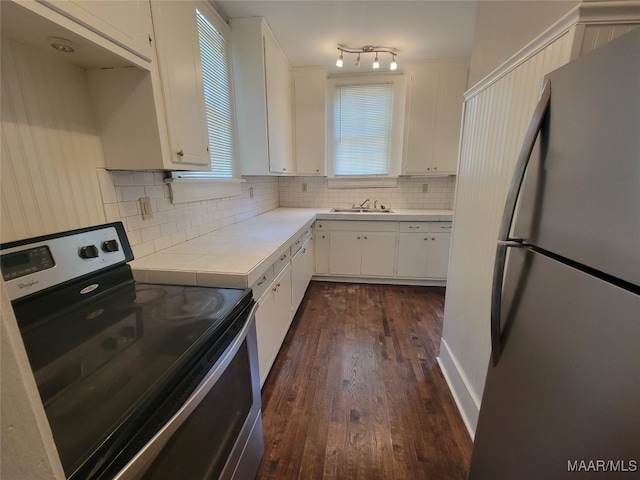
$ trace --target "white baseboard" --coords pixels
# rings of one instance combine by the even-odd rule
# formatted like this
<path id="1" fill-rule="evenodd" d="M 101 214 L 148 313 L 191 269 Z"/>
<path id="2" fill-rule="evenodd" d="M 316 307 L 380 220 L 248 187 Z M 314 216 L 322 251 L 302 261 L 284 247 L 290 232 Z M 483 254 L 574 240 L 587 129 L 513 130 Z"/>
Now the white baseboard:
<path id="1" fill-rule="evenodd" d="M 480 402 L 469 388 L 463 372 L 459 367 L 455 357 L 450 350 L 444 338 L 441 338 L 440 355 L 437 359 L 438 363 L 452 394 L 472 440 L 474 439 L 480 408 Z"/>

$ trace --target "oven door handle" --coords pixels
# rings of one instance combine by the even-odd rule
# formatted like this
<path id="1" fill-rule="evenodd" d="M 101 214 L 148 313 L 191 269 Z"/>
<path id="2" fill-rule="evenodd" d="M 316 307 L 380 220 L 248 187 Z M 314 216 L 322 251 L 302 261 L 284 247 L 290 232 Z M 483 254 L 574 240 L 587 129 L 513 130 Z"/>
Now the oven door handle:
<path id="1" fill-rule="evenodd" d="M 140 478 L 162 450 L 171 437 L 186 420 L 206 396 L 223 374 L 234 358 L 251 329 L 255 329 L 255 313 L 259 304 L 255 303 L 249 314 L 247 322 L 215 364 L 209 371 L 192 394 L 177 412 L 129 462 L 114 478 L 114 480 L 131 480 Z"/>

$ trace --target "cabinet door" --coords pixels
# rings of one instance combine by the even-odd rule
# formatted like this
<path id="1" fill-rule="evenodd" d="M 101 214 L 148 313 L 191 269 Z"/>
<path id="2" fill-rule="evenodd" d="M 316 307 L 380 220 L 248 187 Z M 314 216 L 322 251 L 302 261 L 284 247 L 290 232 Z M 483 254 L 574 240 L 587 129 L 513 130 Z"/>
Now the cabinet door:
<path id="1" fill-rule="evenodd" d="M 329 251 L 329 273 L 336 275 L 360 275 L 362 240 L 362 234 L 355 232 L 331 232 L 330 236 Z"/>
<path id="2" fill-rule="evenodd" d="M 164 1 L 151 1 L 158 56 L 173 161 L 180 164 L 185 164 L 185 168 L 203 170 L 210 170 L 210 160 L 208 150 L 208 139 L 200 51 L 197 27 L 195 2 L 191 1 L 168 2 Z"/>
<path id="3" fill-rule="evenodd" d="M 448 264 L 450 244 L 451 235 L 448 233 L 430 233 L 429 238 L 428 259 L 427 264 L 426 277 L 431 278 L 446 278 L 448 271 Z"/>
<path id="4" fill-rule="evenodd" d="M 410 67 L 410 82 L 407 95 L 403 160 L 403 174 L 444 175 L 456 173 L 463 99 L 463 95 L 466 87 L 468 66 L 464 63 L 452 62 L 416 64 Z"/>
<path id="5" fill-rule="evenodd" d="M 436 121 L 438 85 L 438 70 L 434 68 L 415 68 L 410 75 L 407 97 L 403 169 L 403 173 L 407 174 L 420 173 L 431 173 L 431 163 L 433 156 L 434 136 Z"/>
<path id="6" fill-rule="evenodd" d="M 306 288 L 305 268 L 303 248 L 294 255 L 291 261 L 292 291 L 292 308 L 295 312 L 303 296 Z"/>
<path id="7" fill-rule="evenodd" d="M 414 278 L 422 278 L 426 276 L 428 255 L 429 237 L 428 233 L 399 233 L 398 252 L 396 274 L 399 277 Z"/>
<path id="8" fill-rule="evenodd" d="M 294 173 L 292 150 L 292 133 L 291 70 L 287 59 L 275 40 L 268 34 L 264 34 L 264 43 L 267 115 L 268 133 L 269 170 L 274 173 Z"/>
<path id="9" fill-rule="evenodd" d="M 297 175 L 326 175 L 325 146 L 325 132 L 326 120 L 325 115 L 326 87 L 326 68 L 304 68 L 294 69 L 294 82 L 293 86 L 294 94 L 294 153 Z"/>
<path id="10" fill-rule="evenodd" d="M 457 165 L 461 124 L 462 107 L 467 83 L 467 66 L 462 66 L 443 69 L 440 73 L 440 78 L 438 88 L 438 108 L 437 121 L 435 125 L 435 130 L 432 169 L 432 173 L 457 173 Z"/>
<path id="11" fill-rule="evenodd" d="M 147 61 L 151 61 L 153 56 L 151 16 L 148 0 L 109 1 L 105 0 L 40 0 L 46 5 L 85 26 L 102 36 L 123 47 Z"/>
<path id="12" fill-rule="evenodd" d="M 277 325 L 277 335 L 276 356 L 286 335 L 292 319 L 292 273 L 291 266 L 287 265 L 283 271 L 278 276 L 275 281 L 275 286 L 276 290 L 275 294 Z"/>
<path id="13" fill-rule="evenodd" d="M 256 324 L 258 355 L 260 381 L 262 386 L 266 379 L 276 354 L 275 347 L 278 340 L 278 331 L 276 317 L 275 292 L 273 289 L 275 282 L 262 296 L 259 300 L 259 305 L 256 311 Z"/>
<path id="14" fill-rule="evenodd" d="M 305 292 L 312 277 L 314 273 L 314 244 L 313 240 L 309 239 L 303 247 L 304 278 L 304 290 Z"/>
<path id="15" fill-rule="evenodd" d="M 315 250 L 315 272 L 319 274 L 329 274 L 330 245 L 330 237 L 328 232 L 324 231 L 318 232 L 317 230 L 314 234 Z"/>
<path id="16" fill-rule="evenodd" d="M 395 233 L 374 233 L 366 232 L 362 234 L 362 257 L 361 274 L 365 275 L 391 277 L 394 275 L 396 235 Z"/>

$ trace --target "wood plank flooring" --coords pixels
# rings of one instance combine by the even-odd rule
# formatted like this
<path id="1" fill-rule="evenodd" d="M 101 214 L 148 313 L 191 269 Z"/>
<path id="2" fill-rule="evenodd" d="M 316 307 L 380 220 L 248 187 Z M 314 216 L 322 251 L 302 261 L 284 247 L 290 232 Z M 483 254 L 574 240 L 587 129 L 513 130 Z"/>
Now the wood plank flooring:
<path id="1" fill-rule="evenodd" d="M 472 443 L 436 361 L 439 350 L 444 300 L 444 288 L 312 282 L 265 384 L 262 391 L 265 453 L 257 479 L 326 479 L 347 480 L 432 479 L 437 480 L 466 479 Z"/>

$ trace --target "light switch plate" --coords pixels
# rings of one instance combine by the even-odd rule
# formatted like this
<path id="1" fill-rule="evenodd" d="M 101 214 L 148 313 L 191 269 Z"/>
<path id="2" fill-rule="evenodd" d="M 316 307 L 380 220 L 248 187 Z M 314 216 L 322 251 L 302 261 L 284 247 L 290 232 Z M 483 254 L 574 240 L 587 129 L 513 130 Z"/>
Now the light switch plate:
<path id="1" fill-rule="evenodd" d="M 139 200 L 141 208 L 142 215 L 142 219 L 145 220 L 153 218 L 153 214 L 152 210 L 151 201 L 149 197 L 141 197 Z"/>

